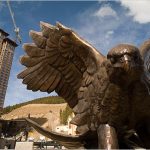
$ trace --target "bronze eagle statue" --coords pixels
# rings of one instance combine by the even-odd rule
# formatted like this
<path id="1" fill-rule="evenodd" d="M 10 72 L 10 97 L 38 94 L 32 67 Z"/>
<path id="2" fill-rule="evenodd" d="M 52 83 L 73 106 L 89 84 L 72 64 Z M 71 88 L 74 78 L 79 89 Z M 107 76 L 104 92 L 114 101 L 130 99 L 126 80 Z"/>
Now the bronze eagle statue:
<path id="1" fill-rule="evenodd" d="M 104 148 L 108 149 L 125 148 L 133 148 L 137 147 L 150 148 L 149 140 L 150 140 L 150 93 L 150 40 L 146 41 L 140 48 L 127 44 L 121 44 L 113 48 L 108 52 L 107 57 L 100 53 L 91 45 L 80 37 L 72 30 L 59 23 L 54 26 L 40 21 L 41 32 L 30 31 L 30 36 L 32 37 L 33 43 L 24 44 L 23 47 L 27 55 L 23 56 L 20 61 L 26 68 L 18 76 L 18 78 L 23 79 L 23 84 L 26 84 L 28 90 L 46 92 L 50 93 L 54 91 L 60 96 L 65 99 L 68 104 L 72 109 L 75 115 L 71 122 L 73 124 L 77 125 L 77 135 L 75 136 L 62 135 L 42 128 L 36 123 L 29 119 L 27 119 L 28 123 L 32 125 L 37 130 L 48 137 L 57 141 L 68 148 Z"/>

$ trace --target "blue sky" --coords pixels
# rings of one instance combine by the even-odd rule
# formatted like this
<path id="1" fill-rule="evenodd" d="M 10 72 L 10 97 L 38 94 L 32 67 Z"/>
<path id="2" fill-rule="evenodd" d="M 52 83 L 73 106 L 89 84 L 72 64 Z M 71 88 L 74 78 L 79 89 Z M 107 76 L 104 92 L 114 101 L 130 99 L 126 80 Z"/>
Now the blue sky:
<path id="1" fill-rule="evenodd" d="M 39 23 L 41 21 L 47 22 L 53 24 L 58 21 L 69 27 L 73 29 L 82 37 L 88 41 L 96 47 L 102 53 L 106 55 L 109 49 L 120 43 L 129 43 L 138 46 L 146 40 L 150 38 L 150 0 L 127 0 L 109 1 L 105 0 L 106 1 L 54 1 L 56 2 L 48 1 L 11 1 L 10 3 L 14 12 L 16 21 L 18 26 L 20 27 L 22 39 L 22 43 L 32 42 L 28 35 L 29 30 L 32 29 L 39 31 L 40 30 Z M 19 62 L 20 56 L 24 54 L 21 44 L 16 48 L 13 61 L 7 92 L 5 100 L 5 106 L 27 101 L 40 97 L 48 96 L 48 94 L 40 92 L 34 92 L 26 90 L 26 86 L 21 83 L 21 80 L 17 79 L 16 75 L 24 68 Z M 4 29 L 6 32 L 10 33 L 10 37 L 14 39 L 13 26 L 12 21 L 5 1 L 0 2 L 0 28 Z M 51 95 L 55 95 L 54 91 Z"/>

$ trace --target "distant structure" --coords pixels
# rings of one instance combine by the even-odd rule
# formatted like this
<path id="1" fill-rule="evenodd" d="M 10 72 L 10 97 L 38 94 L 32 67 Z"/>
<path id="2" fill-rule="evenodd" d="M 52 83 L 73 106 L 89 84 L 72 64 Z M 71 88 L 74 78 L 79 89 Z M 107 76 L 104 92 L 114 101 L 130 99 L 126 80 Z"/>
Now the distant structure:
<path id="1" fill-rule="evenodd" d="M 55 130 L 53 131 L 60 133 L 70 135 L 76 135 L 77 134 L 76 131 L 77 126 L 73 124 L 70 123 L 70 122 L 74 116 L 73 112 L 68 118 L 67 121 L 67 125 L 62 125 L 56 126 Z"/>
<path id="2" fill-rule="evenodd" d="M 9 34 L 4 31 L 5 30 L 0 29 L 0 111 L 3 107 L 6 93 L 9 77 L 12 64 L 13 57 L 14 53 L 15 47 L 17 47 L 17 45 L 14 41 L 9 38 L 8 37 Z"/>

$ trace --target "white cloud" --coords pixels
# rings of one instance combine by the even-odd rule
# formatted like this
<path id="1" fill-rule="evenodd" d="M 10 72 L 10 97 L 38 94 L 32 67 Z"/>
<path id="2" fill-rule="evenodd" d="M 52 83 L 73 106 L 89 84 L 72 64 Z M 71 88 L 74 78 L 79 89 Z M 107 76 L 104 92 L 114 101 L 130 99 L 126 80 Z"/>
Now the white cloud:
<path id="1" fill-rule="evenodd" d="M 79 16 L 80 24 L 76 30 L 84 39 L 88 41 L 95 47 L 99 50 L 105 55 L 107 54 L 108 50 L 120 42 L 125 41 L 130 38 L 126 38 L 125 40 L 125 36 L 120 37 L 120 34 L 119 36 L 114 38 L 115 30 L 118 29 L 121 24 L 125 24 L 122 22 L 125 21 L 120 19 L 116 11 L 107 4 L 108 5 L 103 5 L 99 7 L 99 8 L 95 10 L 94 8 L 86 11 Z M 105 8 L 107 7 L 108 12 L 102 13 L 100 16 L 98 16 L 98 12 L 103 12 L 104 8 Z M 110 12 L 114 12 L 114 13 L 110 13 Z M 97 15 L 95 15 L 96 13 Z M 113 14 L 113 16 L 111 15 Z"/>
<path id="2" fill-rule="evenodd" d="M 149 37 L 150 33 L 145 27 L 143 31 L 143 24 L 139 24 L 133 21 L 130 16 L 126 15 L 126 10 L 121 7 L 111 7 L 113 13 L 114 12 L 117 17 L 112 17 L 111 15 L 108 19 L 108 16 L 102 17 L 100 15 L 98 19 L 97 16 L 94 15 L 105 6 L 110 7 L 109 3 L 106 5 L 99 5 L 99 8 L 95 9 L 95 8 L 88 10 L 84 12 L 78 16 L 78 20 L 80 20 L 79 26 L 75 28 L 76 32 L 82 37 L 90 43 L 99 50 L 102 54 L 107 55 L 108 51 L 113 47 L 121 43 L 126 43 L 135 45 L 139 45 L 145 40 Z M 141 35 L 142 36 L 145 35 L 144 39 L 141 39 Z M 119 2 L 114 2 L 117 3 Z"/>
<path id="3" fill-rule="evenodd" d="M 103 7 L 99 7 L 101 8 L 95 12 L 94 15 L 94 16 L 101 17 L 105 17 L 109 16 L 113 17 L 117 17 L 117 15 L 116 11 L 112 9 L 109 5 L 104 5 Z"/>
<path id="4" fill-rule="evenodd" d="M 138 21 L 137 22 L 142 24 L 143 23 L 150 23 L 150 0 L 135 0 L 137 1 L 133 0 L 120 0 L 122 6 L 126 7 L 129 10 L 128 15 L 133 16 L 134 21 Z"/>

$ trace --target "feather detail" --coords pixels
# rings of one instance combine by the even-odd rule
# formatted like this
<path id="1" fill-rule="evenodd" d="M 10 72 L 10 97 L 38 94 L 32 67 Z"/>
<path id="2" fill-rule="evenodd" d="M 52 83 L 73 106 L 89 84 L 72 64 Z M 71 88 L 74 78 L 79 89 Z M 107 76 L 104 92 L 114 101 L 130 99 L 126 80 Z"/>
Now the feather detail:
<path id="1" fill-rule="evenodd" d="M 30 67 L 27 69 L 26 69 L 16 76 L 18 77 L 16 78 L 23 79 L 28 75 L 33 72 L 39 69 L 43 64 L 43 62 L 40 62 L 40 63 L 34 66 L 35 67 Z"/>
<path id="2" fill-rule="evenodd" d="M 29 34 L 32 38 L 33 42 L 40 48 L 45 48 L 46 44 L 46 38 L 42 36 L 42 33 L 41 32 L 37 32 L 32 30 L 29 32 Z"/>
<path id="3" fill-rule="evenodd" d="M 52 92 L 57 86 L 60 81 L 61 78 L 59 73 L 58 72 L 55 76 L 55 79 L 53 79 L 53 83 L 51 85 L 48 89 L 48 93 Z"/>
<path id="4" fill-rule="evenodd" d="M 39 63 L 43 60 L 45 61 L 45 57 L 32 58 L 28 56 L 23 56 L 23 58 L 22 56 L 20 60 L 21 64 L 22 64 L 27 67 L 31 67 L 34 66 Z"/>
<path id="5" fill-rule="evenodd" d="M 73 108 L 73 111 L 76 113 L 82 113 L 88 110 L 86 109 L 89 109 L 89 103 L 84 99 L 80 100 L 79 100 L 77 105 Z"/>
<path id="6" fill-rule="evenodd" d="M 86 124 L 87 124 L 87 122 L 89 114 L 88 112 L 83 112 L 85 113 L 78 114 L 77 113 L 73 119 L 72 119 L 70 123 L 75 125 L 80 126 Z"/>
<path id="7" fill-rule="evenodd" d="M 43 36 L 47 38 L 48 38 L 50 33 L 54 30 L 55 30 L 55 27 L 54 26 L 44 22 L 40 21 L 40 26 L 42 33 Z"/>
<path id="8" fill-rule="evenodd" d="M 42 85 L 40 88 L 41 91 L 46 91 L 50 88 L 56 77 L 58 73 L 59 72 L 55 72 L 55 69 L 51 68 L 51 72 L 49 74 L 49 78 L 46 80 L 46 84 Z"/>
<path id="9" fill-rule="evenodd" d="M 40 57 L 45 55 L 45 53 L 43 49 L 39 48 L 34 44 L 33 43 L 31 44 L 27 44 L 29 43 L 23 45 L 23 49 L 24 49 L 28 56 L 33 57 Z"/>

